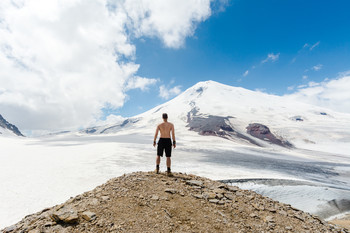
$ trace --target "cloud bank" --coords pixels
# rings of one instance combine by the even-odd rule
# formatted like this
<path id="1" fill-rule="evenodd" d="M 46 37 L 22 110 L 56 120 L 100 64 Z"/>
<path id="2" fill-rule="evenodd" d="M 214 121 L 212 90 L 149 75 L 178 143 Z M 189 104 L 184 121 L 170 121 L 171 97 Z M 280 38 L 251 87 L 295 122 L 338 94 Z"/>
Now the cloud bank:
<path id="1" fill-rule="evenodd" d="M 326 80 L 320 83 L 310 82 L 307 87 L 302 87 L 297 91 L 291 95 L 287 95 L 287 97 L 303 102 L 327 108 L 339 112 L 350 113 L 350 94 L 349 90 L 350 84 L 350 72 L 346 72 L 341 76 L 336 79 L 330 80 Z"/>
<path id="2" fill-rule="evenodd" d="M 211 15 L 210 0 L 169 0 L 165 1 L 149 0 L 91 0 L 87 1 L 75 0 L 21 0 L 16 1 L 4 0 L 0 2 L 0 112 L 23 130 L 53 130 L 83 127 L 93 124 L 101 117 L 103 108 L 119 108 L 124 104 L 127 90 L 138 88 L 142 90 L 147 90 L 148 86 L 155 84 L 158 80 L 136 76 L 140 65 L 135 63 L 136 48 L 132 41 L 136 38 L 145 37 L 158 38 L 165 47 L 176 48 L 183 46 L 186 37 L 193 35 L 197 24 L 207 19 Z"/>

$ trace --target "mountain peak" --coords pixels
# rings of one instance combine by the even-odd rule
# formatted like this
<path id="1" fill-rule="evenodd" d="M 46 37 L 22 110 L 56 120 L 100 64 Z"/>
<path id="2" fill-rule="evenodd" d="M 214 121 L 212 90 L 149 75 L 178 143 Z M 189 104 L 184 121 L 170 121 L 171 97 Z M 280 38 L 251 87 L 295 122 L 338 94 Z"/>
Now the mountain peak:
<path id="1" fill-rule="evenodd" d="M 1 113 L 0 116 L 0 128 L 4 128 L 2 129 L 9 131 L 14 134 L 18 136 L 24 136 L 19 130 L 16 126 L 10 123 L 2 117 Z M 2 134 L 1 130 L 0 133 L 1 134 Z"/>
<path id="2" fill-rule="evenodd" d="M 209 80 L 205 81 L 201 81 L 192 86 L 193 87 L 189 89 L 193 89 L 200 88 L 217 87 L 231 87 L 233 86 L 229 86 L 212 80 Z"/>

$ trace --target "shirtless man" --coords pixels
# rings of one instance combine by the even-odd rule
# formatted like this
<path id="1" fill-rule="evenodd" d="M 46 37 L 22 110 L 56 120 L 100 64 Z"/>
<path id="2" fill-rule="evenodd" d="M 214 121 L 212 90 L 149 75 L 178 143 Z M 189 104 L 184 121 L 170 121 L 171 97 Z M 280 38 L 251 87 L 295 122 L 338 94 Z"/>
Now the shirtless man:
<path id="1" fill-rule="evenodd" d="M 168 115 L 164 112 L 162 116 L 163 120 L 163 123 L 162 123 L 157 126 L 154 138 L 153 146 L 155 147 L 158 134 L 159 130 L 160 132 L 160 138 L 158 142 L 157 152 L 156 165 L 156 172 L 158 175 L 159 171 L 160 157 L 162 156 L 163 158 L 163 151 L 165 150 L 166 157 L 167 159 L 166 163 L 167 167 L 167 176 L 171 176 L 171 149 L 172 144 L 175 149 L 176 147 L 175 132 L 173 124 L 167 121 L 168 119 Z M 171 142 L 170 131 L 172 135 L 173 144 L 172 142 Z"/>

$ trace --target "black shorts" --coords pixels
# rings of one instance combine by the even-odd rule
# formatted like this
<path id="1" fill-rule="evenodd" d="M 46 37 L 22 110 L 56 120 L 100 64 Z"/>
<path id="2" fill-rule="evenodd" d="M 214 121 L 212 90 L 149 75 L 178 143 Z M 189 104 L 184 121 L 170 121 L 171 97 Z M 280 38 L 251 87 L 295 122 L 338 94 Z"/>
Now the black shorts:
<path id="1" fill-rule="evenodd" d="M 165 150 L 166 157 L 171 157 L 172 143 L 170 138 L 160 138 L 158 142 L 157 153 L 158 156 L 163 156 L 163 151 Z"/>

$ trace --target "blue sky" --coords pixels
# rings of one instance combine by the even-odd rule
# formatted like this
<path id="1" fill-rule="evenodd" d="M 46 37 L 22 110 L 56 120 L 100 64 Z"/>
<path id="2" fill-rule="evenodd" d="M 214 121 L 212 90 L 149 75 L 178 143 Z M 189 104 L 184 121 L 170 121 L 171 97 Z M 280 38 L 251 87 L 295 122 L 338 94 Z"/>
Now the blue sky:
<path id="1" fill-rule="evenodd" d="M 151 86 L 148 91 L 132 90 L 128 92 L 128 99 L 122 108 L 112 112 L 124 116 L 132 116 L 142 112 L 166 101 L 158 96 L 158 85 L 164 85 L 169 88 L 180 84 L 182 92 L 199 81 L 214 80 L 228 85 L 239 86 L 253 90 L 259 90 L 269 93 L 280 95 L 292 93 L 301 85 L 306 85 L 310 82 L 321 82 L 327 78 L 332 79 L 337 77 L 339 73 L 350 70 L 350 15 L 348 11 L 350 7 L 350 1 L 286 1 L 272 0 L 266 1 L 239 0 L 230 2 L 222 12 L 216 11 L 204 22 L 198 23 L 194 35 L 187 38 L 184 45 L 178 49 L 165 47 L 158 38 L 135 38 L 136 52 L 136 63 L 141 64 L 137 74 L 143 77 L 160 79 L 157 85 Z M 267 59 L 269 53 L 275 58 Z"/>

